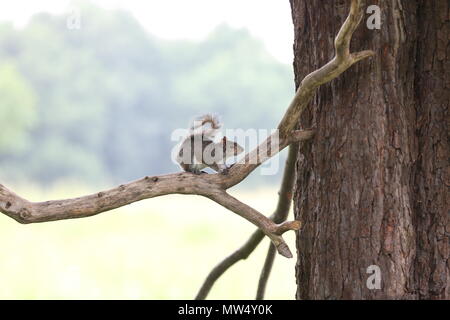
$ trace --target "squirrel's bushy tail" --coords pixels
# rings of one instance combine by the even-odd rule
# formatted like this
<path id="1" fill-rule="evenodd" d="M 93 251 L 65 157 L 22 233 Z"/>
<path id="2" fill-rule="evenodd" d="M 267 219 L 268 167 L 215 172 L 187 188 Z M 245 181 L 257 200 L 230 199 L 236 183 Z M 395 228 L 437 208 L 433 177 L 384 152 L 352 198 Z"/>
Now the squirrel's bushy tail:
<path id="1" fill-rule="evenodd" d="M 192 134 L 202 134 L 206 137 L 213 137 L 217 132 L 220 129 L 221 125 L 219 120 L 217 116 L 212 114 L 205 114 L 193 120 L 191 126 L 190 130 Z M 211 125 L 207 128 L 206 126 L 207 124 Z"/>

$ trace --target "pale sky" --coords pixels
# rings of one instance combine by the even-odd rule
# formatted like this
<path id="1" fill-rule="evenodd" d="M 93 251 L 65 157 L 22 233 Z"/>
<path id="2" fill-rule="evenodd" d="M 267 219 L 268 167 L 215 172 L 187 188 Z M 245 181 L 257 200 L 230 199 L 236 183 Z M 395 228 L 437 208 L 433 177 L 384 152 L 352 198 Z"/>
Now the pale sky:
<path id="1" fill-rule="evenodd" d="M 161 38 L 172 39 L 202 39 L 217 25 L 225 22 L 235 27 L 247 27 L 252 34 L 262 40 L 271 54 L 282 62 L 290 64 L 292 60 L 293 29 L 289 4 L 289 0 L 90 0 L 95 4 L 107 8 L 124 8 L 131 12 L 149 32 Z M 44 11 L 56 13 L 69 13 L 74 6 L 72 1 L 64 0 L 40 0 L 36 1 L 24 0 L 0 1 L 0 21 L 13 21 L 16 26 L 23 26 L 31 15 L 37 12 Z M 81 27 L 83 17 L 81 12 Z"/>

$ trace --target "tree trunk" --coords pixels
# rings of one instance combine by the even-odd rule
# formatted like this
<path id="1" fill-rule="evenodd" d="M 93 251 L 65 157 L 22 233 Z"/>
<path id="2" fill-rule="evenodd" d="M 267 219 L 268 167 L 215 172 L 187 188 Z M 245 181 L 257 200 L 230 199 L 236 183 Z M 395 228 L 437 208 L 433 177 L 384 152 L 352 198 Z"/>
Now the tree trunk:
<path id="1" fill-rule="evenodd" d="M 296 217 L 304 223 L 303 229 L 297 236 L 298 259 L 296 269 L 298 299 L 450 299 L 449 242 L 450 229 L 449 216 L 449 160 L 450 50 L 450 0 L 374 0 L 367 4 L 377 4 L 381 9 L 381 30 L 369 30 L 366 25 L 367 14 L 353 37 L 352 52 L 371 48 L 377 55 L 353 66 L 337 79 L 321 87 L 307 110 L 303 113 L 300 127 L 317 127 L 316 136 L 301 149 L 297 166 L 297 181 L 294 199 Z M 332 59 L 334 38 L 348 13 L 350 1 L 291 0 L 292 13 L 295 30 L 294 65 L 297 86 L 303 77 Z M 374 288 L 372 269 L 366 270 L 371 264 L 379 267 L 381 278 L 381 289 Z"/>

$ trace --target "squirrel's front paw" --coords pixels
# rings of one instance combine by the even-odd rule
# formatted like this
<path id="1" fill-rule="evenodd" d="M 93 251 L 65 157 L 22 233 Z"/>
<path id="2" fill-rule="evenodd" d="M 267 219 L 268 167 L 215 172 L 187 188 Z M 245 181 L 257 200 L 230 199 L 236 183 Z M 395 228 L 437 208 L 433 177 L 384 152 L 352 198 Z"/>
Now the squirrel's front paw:
<path id="1" fill-rule="evenodd" d="M 227 175 L 228 173 L 228 168 L 224 168 L 226 169 L 222 169 L 220 173 L 224 175 Z"/>

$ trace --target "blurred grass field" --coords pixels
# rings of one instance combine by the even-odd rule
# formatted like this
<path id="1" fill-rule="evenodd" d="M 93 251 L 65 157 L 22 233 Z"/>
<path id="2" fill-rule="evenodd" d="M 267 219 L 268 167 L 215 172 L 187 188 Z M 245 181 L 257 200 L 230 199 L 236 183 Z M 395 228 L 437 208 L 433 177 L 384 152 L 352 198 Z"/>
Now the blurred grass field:
<path id="1" fill-rule="evenodd" d="M 125 207 L 88 218 L 26 225 L 20 225 L 4 215 L 0 215 L 0 252 L 2 259 L 0 265 L 0 299 L 193 299 L 209 271 L 220 261 L 244 243 L 255 228 L 252 224 L 208 199 L 194 196 L 171 195 L 142 201 Z M 236 263 L 214 286 L 208 299 L 254 299 L 259 275 L 269 243 L 266 238 L 249 259 Z M 287 259 L 277 256 L 266 294 L 266 299 L 295 299 L 295 259 Z M 277 199 L 277 189 L 261 189 L 250 191 L 230 191 L 233 195 L 267 215 L 273 212 Z M 67 186 L 43 192 L 31 187 L 13 190 L 32 201 L 40 201 L 84 195 L 88 191 Z M 292 251 L 295 252 L 295 233 L 289 232 L 284 236 Z"/>

